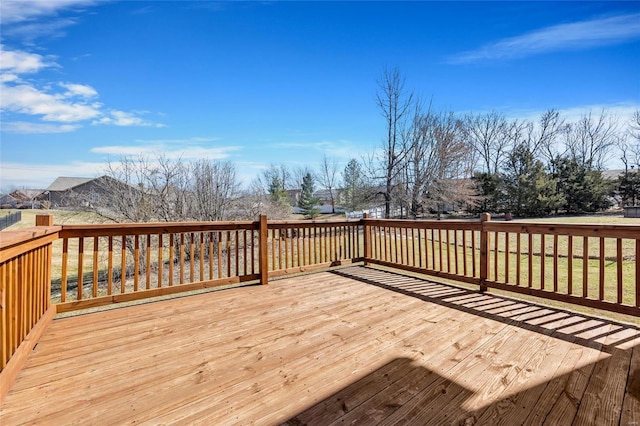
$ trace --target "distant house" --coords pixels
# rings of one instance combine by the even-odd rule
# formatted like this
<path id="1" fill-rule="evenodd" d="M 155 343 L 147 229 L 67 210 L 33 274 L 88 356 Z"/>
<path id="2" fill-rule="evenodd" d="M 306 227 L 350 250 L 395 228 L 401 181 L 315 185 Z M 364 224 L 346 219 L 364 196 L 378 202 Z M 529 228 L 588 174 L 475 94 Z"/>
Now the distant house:
<path id="1" fill-rule="evenodd" d="M 73 177 L 59 177 L 49 186 L 45 192 L 45 200 L 49 201 L 52 207 L 91 207 L 99 203 L 102 197 L 105 195 L 108 182 L 104 181 L 115 179 L 106 176 L 95 178 Z"/>
<path id="2" fill-rule="evenodd" d="M 297 206 L 298 202 L 299 202 L 302 191 L 299 189 L 290 189 L 285 191 L 290 204 L 293 206 Z"/>
<path id="3" fill-rule="evenodd" d="M 327 189 L 322 189 L 316 190 L 313 194 L 314 197 L 319 199 L 321 205 L 327 204 L 331 205 L 331 193 L 333 193 L 333 201 L 337 204 L 339 200 L 339 190 L 334 188 L 331 192 Z"/>
<path id="4" fill-rule="evenodd" d="M 32 208 L 40 208 L 40 203 L 43 198 L 43 190 L 39 189 L 18 189 L 20 190 L 15 190 L 9 194 L 3 196 L 0 205 L 15 208 L 29 209 Z"/>
<path id="5" fill-rule="evenodd" d="M 10 194 L 0 194 L 0 204 L 1 208 L 17 208 L 19 201 L 19 200 L 14 197 Z"/>

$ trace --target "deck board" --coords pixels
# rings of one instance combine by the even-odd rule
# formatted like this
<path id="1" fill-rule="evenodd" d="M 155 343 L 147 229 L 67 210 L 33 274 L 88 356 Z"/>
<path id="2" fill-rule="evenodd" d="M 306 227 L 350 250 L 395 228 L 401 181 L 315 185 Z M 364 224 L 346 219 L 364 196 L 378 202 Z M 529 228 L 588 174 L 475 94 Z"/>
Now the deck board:
<path id="1" fill-rule="evenodd" d="M 356 266 L 335 271 L 277 280 L 266 286 L 236 288 L 55 320 L 39 342 L 0 408 L 2 425 L 39 424 L 215 424 L 315 425 L 342 424 L 628 424 L 640 421 L 640 353 L 636 350 L 640 337 L 637 327 L 490 294 L 483 294 L 381 270 Z"/>

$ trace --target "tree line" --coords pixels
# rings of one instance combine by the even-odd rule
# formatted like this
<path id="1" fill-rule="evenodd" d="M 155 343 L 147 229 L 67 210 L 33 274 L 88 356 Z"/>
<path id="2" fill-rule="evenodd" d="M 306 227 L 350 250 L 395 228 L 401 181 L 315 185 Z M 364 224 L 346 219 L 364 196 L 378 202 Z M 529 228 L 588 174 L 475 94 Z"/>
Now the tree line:
<path id="1" fill-rule="evenodd" d="M 102 215 L 116 221 L 208 221 L 254 219 L 261 213 L 273 218 L 287 218 L 294 204 L 310 218 L 317 216 L 318 199 L 314 197 L 315 189 L 323 188 L 333 211 L 338 203 L 349 212 L 374 205 L 384 205 L 386 218 L 399 210 L 403 217 L 415 218 L 452 209 L 473 212 L 510 213 L 517 216 L 538 216 L 559 212 L 576 213 L 593 212 L 610 207 L 611 195 L 615 192 L 624 205 L 636 204 L 640 197 L 640 111 L 636 111 L 631 123 L 624 123 L 606 111 L 588 112 L 575 121 L 568 120 L 555 110 L 548 110 L 535 120 L 510 118 L 497 111 L 463 114 L 438 109 L 409 90 L 399 70 L 394 68 L 381 72 L 375 99 L 385 127 L 381 146 L 365 157 L 350 159 L 343 168 L 336 159 L 325 155 L 315 170 L 308 166 L 293 169 L 283 164 L 269 166 L 246 187 L 241 186 L 234 163 L 216 161 L 171 159 L 159 154 L 155 157 L 126 158 L 108 166 L 100 203 L 92 203 Z M 614 181 L 605 178 L 603 172 L 608 160 L 617 155 L 624 166 L 624 172 Z"/>
<path id="2" fill-rule="evenodd" d="M 462 115 L 446 111 L 435 111 L 431 103 L 425 103 L 405 87 L 405 81 L 398 69 L 386 69 L 378 81 L 377 103 L 386 126 L 386 134 L 379 154 L 367 159 L 369 173 L 385 205 L 386 217 L 390 216 L 391 206 L 399 206 L 412 218 L 428 212 L 440 213 L 447 206 L 461 206 L 468 211 L 477 212 L 511 213 L 520 216 L 539 216 L 558 212 L 575 213 L 595 212 L 609 207 L 614 193 L 618 195 L 624 205 L 637 203 L 640 186 L 640 111 L 636 111 L 630 123 L 624 123 L 606 111 L 588 112 L 575 121 L 566 120 L 557 110 L 548 110 L 536 120 L 511 119 L 496 111 Z M 624 164 L 624 172 L 613 181 L 603 175 L 606 164 L 617 153 Z"/>

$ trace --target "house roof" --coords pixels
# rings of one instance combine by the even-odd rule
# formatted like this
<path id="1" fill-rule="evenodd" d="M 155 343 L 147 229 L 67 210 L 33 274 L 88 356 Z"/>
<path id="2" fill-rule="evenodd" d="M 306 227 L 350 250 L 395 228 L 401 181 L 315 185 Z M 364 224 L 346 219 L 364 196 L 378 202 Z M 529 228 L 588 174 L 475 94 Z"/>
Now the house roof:
<path id="1" fill-rule="evenodd" d="M 59 177 L 46 189 L 49 191 L 65 191 L 86 183 L 95 179 L 96 178 L 71 177 Z"/>
<path id="2" fill-rule="evenodd" d="M 9 194 L 15 199 L 21 201 L 29 201 L 35 199 L 42 194 L 43 190 L 41 189 L 19 189 L 21 190 L 16 190 Z"/>

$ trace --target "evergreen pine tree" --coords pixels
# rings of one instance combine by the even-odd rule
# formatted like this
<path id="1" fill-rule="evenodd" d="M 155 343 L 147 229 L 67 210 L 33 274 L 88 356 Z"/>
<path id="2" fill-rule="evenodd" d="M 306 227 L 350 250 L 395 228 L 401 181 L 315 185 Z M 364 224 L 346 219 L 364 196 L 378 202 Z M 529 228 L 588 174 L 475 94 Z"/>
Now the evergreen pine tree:
<path id="1" fill-rule="evenodd" d="M 313 196 L 314 188 L 314 184 L 313 177 L 310 173 L 306 173 L 303 178 L 303 181 L 301 187 L 301 193 L 298 205 L 303 211 L 306 216 L 313 219 L 319 215 L 319 209 L 315 206 L 319 203 L 319 199 Z"/>

